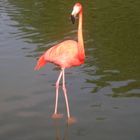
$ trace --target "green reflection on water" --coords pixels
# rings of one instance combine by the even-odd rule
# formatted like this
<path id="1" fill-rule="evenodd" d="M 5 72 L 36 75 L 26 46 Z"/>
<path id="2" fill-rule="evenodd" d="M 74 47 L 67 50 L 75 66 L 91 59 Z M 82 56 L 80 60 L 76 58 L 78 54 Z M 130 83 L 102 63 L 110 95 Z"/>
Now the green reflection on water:
<path id="1" fill-rule="evenodd" d="M 108 1 L 101 0 L 87 1 L 82 1 L 84 8 L 84 34 L 86 54 L 87 57 L 85 65 L 83 67 L 83 71 L 89 76 L 86 81 L 86 84 L 90 83 L 96 85 L 91 87 L 91 92 L 95 93 L 108 86 L 111 90 L 107 93 L 113 97 L 140 97 L 140 64 L 139 66 L 140 59 L 139 50 L 140 42 L 139 38 L 140 36 L 140 20 L 139 16 L 140 11 L 139 4 L 140 4 L 139 0 L 129 0 L 125 1 L 119 0 L 106 0 Z M 54 44 L 66 39 L 76 39 L 76 25 L 72 25 L 69 19 L 70 12 L 72 7 L 75 2 L 74 0 L 68 2 L 66 1 L 61 1 L 26 0 L 14 1 L 16 0 L 8 0 L 12 5 L 16 7 L 19 14 L 10 13 L 11 18 L 18 22 L 17 26 L 20 32 L 18 37 L 29 43 L 33 43 L 38 44 L 37 49 L 29 48 L 34 50 L 29 53 L 34 57 Z M 115 81 L 120 82 L 125 82 L 125 85 L 117 84 L 119 83 L 111 84 Z"/>

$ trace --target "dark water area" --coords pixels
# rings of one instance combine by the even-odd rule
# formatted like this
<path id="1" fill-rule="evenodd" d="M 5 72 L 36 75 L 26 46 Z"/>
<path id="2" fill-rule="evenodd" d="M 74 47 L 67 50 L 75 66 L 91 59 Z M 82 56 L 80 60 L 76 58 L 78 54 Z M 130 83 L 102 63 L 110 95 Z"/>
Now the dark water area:
<path id="1" fill-rule="evenodd" d="M 34 67 L 39 56 L 47 49 L 55 44 L 67 39 L 77 39 L 77 24 L 73 25 L 70 20 L 70 16 L 75 0 L 68 1 L 30 0 L 0 0 L 0 140 L 59 140 L 63 139 L 76 140 L 140 140 L 140 47 L 140 0 L 129 0 L 125 1 L 119 0 L 96 0 L 82 1 L 84 12 L 83 28 L 86 57 L 85 64 L 79 67 L 71 68 L 66 70 L 66 79 L 71 113 L 78 121 L 74 124 L 67 127 L 66 118 L 66 112 L 64 98 L 61 90 L 59 101 L 59 111 L 64 114 L 64 118 L 57 121 L 50 118 L 54 110 L 55 88 L 55 83 L 60 69 L 51 63 L 47 65 L 39 71 L 34 71 Z"/>

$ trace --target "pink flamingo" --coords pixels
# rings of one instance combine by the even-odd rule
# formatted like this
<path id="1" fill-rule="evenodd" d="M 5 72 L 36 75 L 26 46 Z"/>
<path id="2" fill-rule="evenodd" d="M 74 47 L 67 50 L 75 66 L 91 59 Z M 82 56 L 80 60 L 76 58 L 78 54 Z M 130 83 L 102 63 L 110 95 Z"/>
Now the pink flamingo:
<path id="1" fill-rule="evenodd" d="M 53 63 L 61 67 L 61 71 L 56 82 L 56 91 L 55 108 L 54 113 L 52 116 L 52 118 L 61 118 L 63 114 L 59 114 L 57 111 L 58 103 L 58 97 L 59 83 L 62 77 L 62 87 L 64 94 L 66 105 L 68 121 L 70 123 L 75 121 L 75 120 L 70 114 L 68 99 L 67 94 L 65 83 L 65 68 L 69 68 L 73 66 L 78 66 L 84 63 L 85 55 L 83 39 L 82 28 L 82 6 L 80 3 L 76 3 L 73 8 L 73 10 L 71 14 L 71 19 L 73 24 L 74 24 L 76 16 L 78 15 L 79 16 L 78 31 L 78 41 L 70 40 L 66 40 L 52 47 L 45 52 L 39 59 L 35 68 L 35 70 L 39 70 L 42 67 L 48 62 Z"/>

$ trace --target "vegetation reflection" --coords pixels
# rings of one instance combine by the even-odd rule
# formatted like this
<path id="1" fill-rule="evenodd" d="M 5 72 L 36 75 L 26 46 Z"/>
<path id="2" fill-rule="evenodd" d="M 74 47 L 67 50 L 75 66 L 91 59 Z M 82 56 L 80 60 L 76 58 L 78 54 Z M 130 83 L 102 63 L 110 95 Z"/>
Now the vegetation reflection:
<path id="1" fill-rule="evenodd" d="M 139 50 L 140 42 L 139 38 L 140 32 L 138 31 L 139 27 L 138 26 L 140 21 L 139 17 L 139 13 L 138 0 L 132 2 L 131 0 L 125 1 L 114 1 L 110 0 L 106 1 L 100 0 L 102 1 L 95 0 L 93 1 L 89 1 L 87 2 L 83 1 L 85 10 L 84 21 L 84 35 L 86 51 L 86 56 L 87 56 L 85 65 L 80 70 L 85 72 L 86 76 L 85 81 L 88 88 L 90 84 L 91 93 L 97 93 L 104 89 L 110 88 L 109 89 L 108 93 L 104 92 L 102 93 L 108 96 L 117 97 L 140 97 L 140 92 L 139 88 L 140 82 L 139 76 L 140 78 L 140 64 L 139 66 L 140 59 Z M 16 14 L 9 11 L 9 14 L 13 20 L 17 21 L 17 26 L 19 30 L 19 34 L 14 35 L 18 37 L 29 43 L 37 44 L 37 48 L 28 48 L 28 56 L 37 57 L 40 53 L 56 43 L 69 38 L 76 39 L 76 29 L 70 24 L 69 17 L 70 13 L 68 12 L 75 1 L 66 2 L 62 1 L 56 1 L 54 6 L 54 1 L 32 0 L 22 0 L 18 1 L 10 0 L 9 1 L 16 9 Z"/>

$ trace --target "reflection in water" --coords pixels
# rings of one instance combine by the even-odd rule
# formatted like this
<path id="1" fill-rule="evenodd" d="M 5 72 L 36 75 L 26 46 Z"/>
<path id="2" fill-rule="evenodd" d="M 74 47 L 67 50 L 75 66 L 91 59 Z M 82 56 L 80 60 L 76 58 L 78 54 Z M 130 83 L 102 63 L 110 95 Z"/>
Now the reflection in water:
<path id="1" fill-rule="evenodd" d="M 95 93 L 101 89 L 110 87 L 111 88 L 108 94 L 112 95 L 112 97 L 134 97 L 139 97 L 139 93 L 136 92 L 140 90 L 139 89 L 140 82 L 138 77 L 140 77 L 139 72 L 140 68 L 139 63 L 140 59 L 138 51 L 140 42 L 138 39 L 139 32 L 136 32 L 137 23 L 140 22 L 135 18 L 137 15 L 139 10 L 136 8 L 136 3 L 127 2 L 127 9 L 126 7 L 126 2 L 122 2 L 119 7 L 118 4 L 113 2 L 109 3 L 105 2 L 101 3 L 95 0 L 94 2 L 87 2 L 87 5 L 84 5 L 85 11 L 84 26 L 84 33 L 86 52 L 86 62 L 83 69 L 86 74 L 89 75 L 89 79 L 86 80 L 86 84 L 90 83 L 97 85 L 90 91 Z M 57 43 L 63 40 L 68 39 L 75 39 L 76 30 L 71 26 L 68 18 L 70 14 L 67 9 L 70 9 L 69 5 L 64 2 L 57 2 L 57 7 L 54 7 L 53 2 L 43 1 L 38 1 L 35 3 L 31 0 L 27 2 L 21 1 L 20 2 L 16 1 L 10 0 L 10 2 L 13 6 L 16 12 L 10 12 L 10 15 L 14 21 L 17 21 L 16 28 L 17 26 L 20 32 L 15 34 L 16 38 L 21 38 L 25 41 L 29 43 L 35 43 L 39 45 L 34 51 L 34 48 L 23 48 L 28 54 L 25 56 L 30 57 L 36 57 L 40 55 L 43 51 Z M 122 90 L 122 87 L 117 90 L 112 86 L 111 81 L 114 83 L 115 81 L 124 82 L 126 81 L 126 85 Z M 129 11 L 130 6 L 135 7 L 135 10 Z M 127 80 L 132 80 L 132 84 L 127 84 Z M 74 5 L 71 1 L 70 5 Z M 110 8 L 113 4 L 114 8 Z M 98 80 L 94 79 L 98 76 Z M 58 10 L 59 8 L 59 12 L 54 12 Z M 59 28 L 62 26 L 63 24 L 63 28 Z M 125 94 L 123 91 L 124 88 Z M 88 14 L 92 16 L 88 16 Z"/>
<path id="2" fill-rule="evenodd" d="M 139 50 L 140 42 L 139 38 L 140 34 L 139 27 L 140 20 L 139 16 L 140 10 L 139 6 L 140 0 L 134 0 L 121 1 L 110 0 L 106 1 L 102 0 L 91 0 L 87 1 L 81 0 L 84 6 L 84 34 L 86 54 L 86 61 L 83 66 L 67 71 L 67 78 L 71 80 L 66 84 L 70 93 L 70 99 L 71 109 L 78 119 L 78 123 L 74 125 L 74 129 L 65 127 L 64 129 L 58 124 L 57 134 L 59 139 L 72 137 L 72 140 L 78 139 L 83 140 L 90 140 L 94 138 L 97 140 L 105 139 L 122 140 L 140 139 L 139 132 L 140 127 L 138 123 L 140 120 L 139 102 L 140 92 L 140 59 Z M 53 84 L 56 79 L 55 77 L 58 73 L 58 69 L 50 65 L 41 71 L 38 77 L 33 71 L 35 60 L 44 50 L 61 41 L 67 39 L 76 39 L 76 29 L 69 20 L 69 16 L 71 7 L 75 2 L 75 0 L 68 1 L 55 1 L 55 6 L 53 1 L 45 0 L 0 0 L 0 69 L 0 125 L 0 139 L 8 139 L 12 140 L 21 139 L 35 140 L 42 139 L 54 139 L 54 128 L 50 123 L 48 115 L 53 108 L 52 104 L 54 97 Z M 60 111 L 64 111 L 63 101 L 60 97 Z M 61 131 L 62 129 L 66 136 L 62 135 Z"/>
<path id="3" fill-rule="evenodd" d="M 64 38 L 64 34 L 68 31 L 65 30 L 68 28 L 70 33 L 71 31 L 68 26 L 69 22 L 70 10 L 66 4 L 62 2 L 55 2 L 55 4 L 58 6 L 54 6 L 54 3 L 53 1 L 39 1 L 35 2 L 32 0 L 26 2 L 22 0 L 20 2 L 11 0 L 9 0 L 12 5 L 16 8 L 19 13 L 20 14 L 10 13 L 10 15 L 14 21 L 15 20 L 18 21 L 19 25 L 17 26 L 20 32 L 19 33 L 18 35 L 16 32 L 16 35 L 21 37 L 25 41 L 29 43 L 36 43 L 40 45 L 48 44 L 54 41 L 60 41 L 62 35 Z M 63 25 L 64 28 L 60 28 Z M 56 11 L 59 10 L 59 12 Z M 55 28 L 58 27 L 60 27 L 59 28 Z M 55 38 L 55 40 L 52 39 Z M 65 11 L 64 9 L 65 7 Z"/>
<path id="4" fill-rule="evenodd" d="M 62 136 L 61 133 L 61 128 L 59 120 L 54 120 L 54 124 L 56 132 L 56 140 L 68 140 L 68 131 L 69 127 L 67 124 L 65 127 L 63 131 L 62 130 L 63 134 Z"/>

